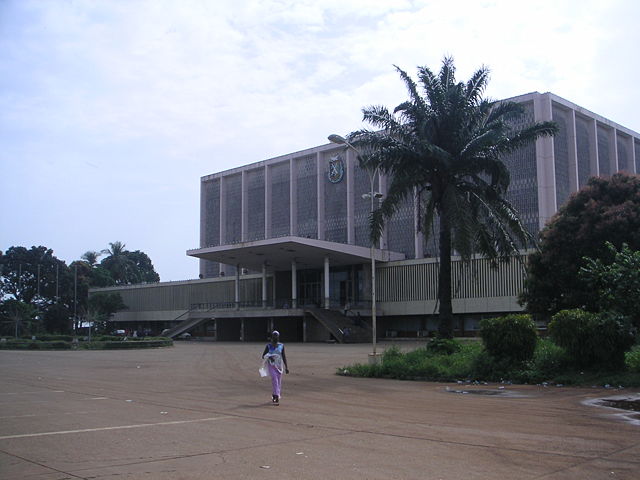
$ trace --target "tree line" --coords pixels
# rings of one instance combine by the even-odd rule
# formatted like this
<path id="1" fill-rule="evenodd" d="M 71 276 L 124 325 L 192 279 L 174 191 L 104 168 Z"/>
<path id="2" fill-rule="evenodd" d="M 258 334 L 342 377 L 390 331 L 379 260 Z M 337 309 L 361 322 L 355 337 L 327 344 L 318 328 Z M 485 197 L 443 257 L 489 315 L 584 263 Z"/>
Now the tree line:
<path id="1" fill-rule="evenodd" d="M 5 335 L 35 335 L 42 332 L 55 333 L 77 332 L 83 321 L 90 321 L 100 330 L 104 330 L 109 317 L 117 311 L 126 308 L 119 294 L 103 294 L 88 296 L 89 288 L 161 281 L 150 258 L 141 250 L 129 251 L 124 243 L 117 241 L 109 244 L 109 248 L 99 251 L 87 251 L 81 258 L 68 264 L 55 256 L 53 250 L 44 246 L 12 246 L 4 252 L 0 251 L 0 334 Z"/>

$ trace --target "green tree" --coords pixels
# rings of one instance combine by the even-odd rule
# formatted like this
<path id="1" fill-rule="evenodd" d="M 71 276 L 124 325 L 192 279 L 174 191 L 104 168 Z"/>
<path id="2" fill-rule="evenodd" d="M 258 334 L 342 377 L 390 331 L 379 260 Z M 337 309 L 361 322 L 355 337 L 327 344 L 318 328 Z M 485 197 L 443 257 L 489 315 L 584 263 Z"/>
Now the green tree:
<path id="1" fill-rule="evenodd" d="M 101 261 L 101 266 L 110 272 L 111 275 L 116 285 L 125 284 L 136 283 L 137 279 L 134 272 L 134 266 L 132 262 L 126 255 L 127 252 L 125 244 L 119 241 L 109 243 L 109 248 L 101 251 L 108 256 Z"/>
<path id="2" fill-rule="evenodd" d="M 349 143 L 361 149 L 360 164 L 371 172 L 377 168 L 391 178 L 387 196 L 371 217 L 371 236 L 374 241 L 379 238 L 385 223 L 407 199 L 417 197 L 420 210 L 419 220 L 422 231 L 428 236 L 435 227 L 434 219 L 438 219 L 439 277 L 438 295 L 439 307 L 439 334 L 444 337 L 452 336 L 452 319 L 451 255 L 454 249 L 467 262 L 476 251 L 494 260 L 507 258 L 531 241 L 515 210 L 504 197 L 510 182 L 509 173 L 501 158 L 532 142 L 540 136 L 556 134 L 557 128 L 553 122 L 536 123 L 522 129 L 513 127 L 514 122 L 523 112 L 523 106 L 513 102 L 494 102 L 482 97 L 490 74 L 484 66 L 476 71 L 468 82 L 456 82 L 453 58 L 445 58 L 438 76 L 426 67 L 418 67 L 419 86 L 406 72 L 396 67 L 408 91 L 409 99 L 390 111 L 384 105 L 363 108 L 364 118 L 375 129 L 352 132 L 348 138 Z"/>
<path id="3" fill-rule="evenodd" d="M 99 257 L 102 253 L 101 252 L 91 251 L 87 251 L 82 255 L 81 259 L 88 263 L 92 267 L 96 265 Z"/>
<path id="4" fill-rule="evenodd" d="M 127 252 L 127 256 L 136 267 L 137 273 L 138 281 L 148 283 L 159 282 L 160 278 L 155 270 L 151 259 L 143 252 L 139 250 L 131 252 Z"/>
<path id="5" fill-rule="evenodd" d="M 640 303 L 640 250 L 636 251 L 631 250 L 627 244 L 623 244 L 621 249 L 617 250 L 612 243 L 606 241 L 606 247 L 611 260 L 584 258 L 586 264 L 579 273 L 581 278 L 585 280 L 593 293 L 597 296 L 598 307 L 601 312 L 610 311 L 616 312 L 628 317 L 632 320 L 636 328 L 640 328 L 640 312 L 637 307 Z"/>
<path id="6" fill-rule="evenodd" d="M 33 246 L 29 249 L 21 246 L 12 246 L 0 258 L 0 298 L 7 297 L 27 303 L 38 304 L 42 306 L 61 300 L 68 303 L 72 297 L 73 291 L 73 275 L 64 261 L 60 260 L 53 255 L 53 250 L 43 246 Z"/>
<path id="7" fill-rule="evenodd" d="M 609 178 L 591 178 L 587 185 L 574 194 L 559 210 L 540 234 L 539 250 L 529 257 L 525 287 L 521 300 L 529 312 L 542 318 L 549 318 L 555 313 L 563 309 L 585 308 L 596 312 L 598 298 L 589 287 L 586 279 L 579 276 L 580 269 L 586 266 L 586 257 L 595 260 L 608 258 L 607 241 L 619 249 L 624 242 L 633 250 L 640 250 L 640 176 L 619 173 Z"/>
<path id="8" fill-rule="evenodd" d="M 116 285 L 128 284 L 144 282 L 156 282 L 160 280 L 159 276 L 156 272 L 150 259 L 146 254 L 138 250 L 133 252 L 126 250 L 126 245 L 119 241 L 117 241 L 109 244 L 110 248 L 102 251 L 108 256 L 101 261 L 100 266 L 109 272 Z"/>
<path id="9" fill-rule="evenodd" d="M 39 333 L 41 322 L 37 310 L 33 305 L 14 299 L 8 299 L 0 304 L 0 333 L 3 335 L 11 335 L 17 337 L 23 335 L 31 335 Z"/>
<path id="10" fill-rule="evenodd" d="M 73 327 L 72 316 L 72 311 L 67 306 L 62 303 L 54 303 L 56 304 L 49 305 L 44 313 L 44 317 L 43 319 L 45 328 L 48 333 L 67 334 L 71 332 Z"/>
<path id="11" fill-rule="evenodd" d="M 116 293 L 98 293 L 90 295 L 88 302 L 88 309 L 87 318 L 94 326 L 97 333 L 106 333 L 108 330 L 108 321 L 116 312 L 128 308 L 124 303 L 120 294 Z"/>

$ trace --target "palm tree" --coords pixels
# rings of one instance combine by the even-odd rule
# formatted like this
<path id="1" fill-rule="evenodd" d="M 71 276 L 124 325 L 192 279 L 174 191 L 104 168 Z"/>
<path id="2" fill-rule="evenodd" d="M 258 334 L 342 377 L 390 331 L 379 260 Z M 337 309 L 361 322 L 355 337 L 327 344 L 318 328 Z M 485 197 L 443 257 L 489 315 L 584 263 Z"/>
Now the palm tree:
<path id="1" fill-rule="evenodd" d="M 104 252 L 88 251 L 81 256 L 81 259 L 88 263 L 91 267 L 95 266 L 99 257 Z"/>
<path id="2" fill-rule="evenodd" d="M 136 272 L 136 267 L 134 263 L 129 257 L 129 253 L 126 249 L 126 245 L 118 240 L 109 244 L 110 248 L 101 251 L 108 256 L 102 260 L 101 264 L 105 269 L 109 271 L 116 284 L 125 284 L 134 283 L 138 280 Z"/>
<path id="3" fill-rule="evenodd" d="M 407 198 L 416 198 L 419 210 L 419 227 L 427 237 L 437 224 L 440 263 L 438 292 L 439 314 L 439 336 L 452 337 L 452 321 L 451 254 L 454 249 L 467 263 L 473 253 L 481 253 L 490 259 L 495 266 L 497 259 L 506 259 L 531 242 L 532 237 L 525 229 L 514 207 L 504 198 L 510 182 L 509 172 L 502 161 L 503 156 L 533 142 L 537 137 L 556 134 L 557 126 L 552 122 L 535 123 L 523 129 L 514 128 L 514 122 L 523 112 L 523 107 L 515 102 L 494 102 L 482 97 L 489 78 L 489 70 L 485 67 L 478 69 L 466 83 L 456 83 L 453 59 L 446 57 L 438 76 L 426 67 L 418 67 L 418 79 L 423 93 L 419 92 L 417 83 L 404 71 L 395 66 L 409 93 L 409 99 L 390 111 L 384 105 L 363 108 L 364 120 L 376 129 L 351 132 L 347 141 L 365 153 L 360 156 L 361 166 L 372 171 L 377 168 L 391 179 L 384 202 L 370 217 L 371 237 L 373 242 L 379 238 L 385 223 Z"/>

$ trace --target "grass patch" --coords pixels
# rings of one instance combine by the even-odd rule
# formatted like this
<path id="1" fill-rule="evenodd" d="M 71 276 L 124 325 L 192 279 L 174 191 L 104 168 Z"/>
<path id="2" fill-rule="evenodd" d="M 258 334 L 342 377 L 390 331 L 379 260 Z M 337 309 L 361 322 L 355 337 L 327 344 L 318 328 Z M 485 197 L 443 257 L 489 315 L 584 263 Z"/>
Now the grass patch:
<path id="1" fill-rule="evenodd" d="M 337 370 L 337 374 L 347 376 L 447 382 L 464 381 L 495 382 L 505 382 L 527 384 L 541 384 L 545 382 L 556 384 L 582 386 L 640 387 L 640 372 L 634 371 L 629 364 L 636 360 L 636 354 L 628 355 L 632 362 L 628 362 L 629 368 L 621 372 L 591 372 L 579 370 L 572 366 L 566 352 L 548 339 L 541 339 L 537 344 L 533 357 L 530 361 L 517 363 L 512 361 L 496 359 L 487 353 L 481 342 L 446 341 L 454 344 L 443 345 L 440 341 L 430 343 L 413 351 L 403 352 L 395 345 L 385 350 L 379 365 L 357 364 L 342 367 Z"/>

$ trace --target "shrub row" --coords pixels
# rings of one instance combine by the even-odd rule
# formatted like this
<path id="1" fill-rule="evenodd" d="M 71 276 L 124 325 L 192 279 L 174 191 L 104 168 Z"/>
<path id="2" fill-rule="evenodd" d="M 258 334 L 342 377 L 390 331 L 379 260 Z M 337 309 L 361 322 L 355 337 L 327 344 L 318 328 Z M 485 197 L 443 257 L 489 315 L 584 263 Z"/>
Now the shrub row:
<path id="1" fill-rule="evenodd" d="M 22 350 L 68 350 L 72 348 L 72 344 L 70 342 L 60 341 L 53 341 L 27 340 L 20 339 L 16 340 L 8 340 L 5 342 L 0 342 L 0 349 L 9 349 L 13 350 L 17 349 Z"/>
<path id="2" fill-rule="evenodd" d="M 63 341 L 49 341 L 17 339 L 8 339 L 4 342 L 0 342 L 0 349 L 9 350 L 68 350 L 76 348 L 81 349 L 133 349 L 163 347 L 173 345 L 173 339 L 159 337 L 151 340 L 135 341 L 122 341 L 122 339 L 115 341 L 103 341 L 81 342 L 76 343 Z"/>
<path id="3" fill-rule="evenodd" d="M 397 347 L 387 348 L 379 365 L 354 365 L 338 369 L 339 374 L 347 375 L 442 381 L 468 380 L 493 381 L 507 380 L 522 383 L 539 383 L 550 381 L 566 384 L 602 384 L 640 386 L 640 344 L 632 348 L 634 340 L 634 330 L 629 320 L 618 315 L 589 313 L 579 310 L 558 312 L 549 325 L 550 338 L 539 339 L 534 323 L 528 315 L 509 315 L 497 318 L 482 320 L 480 332 L 483 344 L 463 344 L 454 340 L 434 339 L 422 348 L 404 353 Z"/>
<path id="4" fill-rule="evenodd" d="M 635 343 L 634 329 L 630 319 L 622 315 L 611 313 L 593 313 L 576 309 L 562 311 L 553 316 L 549 326 L 549 334 L 556 348 L 546 344 L 545 348 L 538 354 L 543 356 L 537 360 L 547 363 L 545 371 L 554 370 L 559 367 L 559 362 L 566 366 L 570 365 L 576 368 L 606 371 L 623 370 L 625 363 L 625 354 Z M 480 325 L 480 334 L 487 353 L 491 358 L 490 363 L 498 370 L 503 370 L 511 364 L 521 364 L 532 360 L 536 351 L 538 337 L 535 325 L 529 315 L 521 314 L 481 320 Z M 557 347 L 564 350 L 563 354 Z"/>
<path id="5" fill-rule="evenodd" d="M 58 341 L 69 342 L 73 341 L 74 336 L 70 335 L 46 334 L 39 335 L 35 335 L 37 340 L 46 341 Z M 24 340 L 32 340 L 32 336 L 31 335 L 27 336 L 21 336 L 20 338 Z"/>
<path id="6" fill-rule="evenodd" d="M 562 311 L 554 315 L 549 325 L 549 333 L 555 343 L 565 349 L 576 367 L 589 369 L 610 370 L 618 370 L 624 367 L 625 361 L 625 353 L 635 344 L 635 337 L 631 322 L 628 318 L 618 314 L 608 313 L 597 314 L 577 309 Z"/>
<path id="7" fill-rule="evenodd" d="M 173 345 L 173 341 L 170 339 L 166 339 L 162 340 L 152 340 L 136 341 L 132 342 L 128 341 L 108 341 L 103 343 L 105 349 L 128 349 L 151 348 L 169 346 Z"/>

